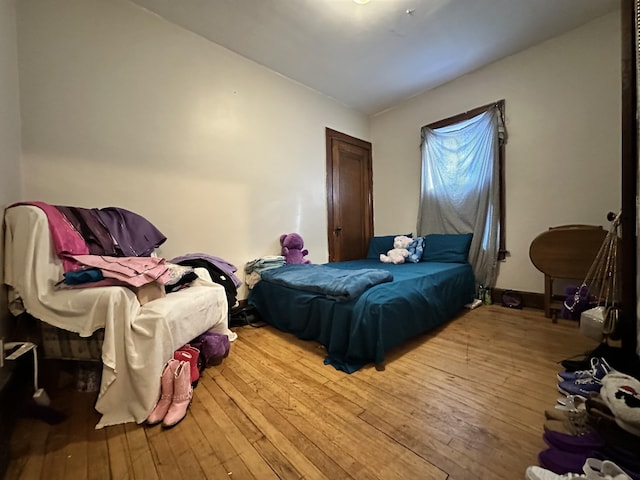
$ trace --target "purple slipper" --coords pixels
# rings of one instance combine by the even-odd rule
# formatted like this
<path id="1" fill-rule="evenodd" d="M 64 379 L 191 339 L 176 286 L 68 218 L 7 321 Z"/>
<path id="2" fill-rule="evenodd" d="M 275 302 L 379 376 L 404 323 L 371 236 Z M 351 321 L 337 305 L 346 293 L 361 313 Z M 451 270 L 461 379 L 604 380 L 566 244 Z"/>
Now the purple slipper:
<path id="1" fill-rule="evenodd" d="M 590 453 L 603 447 L 605 443 L 601 437 L 594 431 L 579 435 L 571 435 L 560 432 L 548 430 L 543 433 L 543 440 L 551 447 L 564 452 L 575 453 L 582 454 L 586 452 Z"/>
<path id="2" fill-rule="evenodd" d="M 587 459 L 594 456 L 594 452 L 592 451 L 581 453 L 572 453 L 556 449 L 552 447 L 539 453 L 538 458 L 540 466 L 560 475 L 568 473 L 580 473 Z"/>

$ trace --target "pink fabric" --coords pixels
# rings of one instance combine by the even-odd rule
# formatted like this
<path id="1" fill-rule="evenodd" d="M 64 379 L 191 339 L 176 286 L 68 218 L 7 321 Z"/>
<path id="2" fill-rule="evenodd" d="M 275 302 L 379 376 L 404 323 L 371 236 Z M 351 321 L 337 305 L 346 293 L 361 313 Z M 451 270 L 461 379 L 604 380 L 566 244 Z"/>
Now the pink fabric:
<path id="1" fill-rule="evenodd" d="M 69 256 L 88 254 L 89 250 L 87 245 L 80 233 L 75 229 L 67 219 L 55 206 L 39 201 L 16 203 L 10 206 L 25 205 L 35 206 L 43 210 L 47 217 L 53 244 L 57 255 L 62 261 L 65 272 L 78 270 L 83 267 Z"/>
<path id="2" fill-rule="evenodd" d="M 150 282 L 157 281 L 163 285 L 171 279 L 171 274 L 168 268 L 165 264 L 165 258 L 149 257 L 113 257 L 94 255 L 72 255 L 71 257 L 80 263 L 87 266 L 101 269 L 104 277 L 109 278 L 115 278 L 135 287 L 140 287 Z"/>

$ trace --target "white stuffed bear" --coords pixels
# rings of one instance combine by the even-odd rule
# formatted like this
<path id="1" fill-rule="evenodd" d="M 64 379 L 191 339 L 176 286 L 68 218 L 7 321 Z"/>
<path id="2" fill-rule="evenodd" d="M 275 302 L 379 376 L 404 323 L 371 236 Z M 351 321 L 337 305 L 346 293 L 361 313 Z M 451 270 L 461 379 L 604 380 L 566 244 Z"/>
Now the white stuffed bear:
<path id="1" fill-rule="evenodd" d="M 411 238 L 403 235 L 401 236 L 397 236 L 394 238 L 393 249 L 388 251 L 386 255 L 384 254 L 380 254 L 380 261 L 384 263 L 390 263 L 399 264 L 405 262 L 405 258 L 409 256 L 409 252 L 407 248 L 412 242 L 414 240 Z"/>

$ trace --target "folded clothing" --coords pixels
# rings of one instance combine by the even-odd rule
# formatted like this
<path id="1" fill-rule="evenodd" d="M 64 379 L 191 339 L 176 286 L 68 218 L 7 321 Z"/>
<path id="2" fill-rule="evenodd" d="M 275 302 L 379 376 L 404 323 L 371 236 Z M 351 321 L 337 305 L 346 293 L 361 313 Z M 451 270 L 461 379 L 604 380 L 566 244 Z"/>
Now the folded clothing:
<path id="1" fill-rule="evenodd" d="M 597 431 L 609 446 L 627 449 L 635 453 L 640 459 L 640 437 L 632 434 L 623 429 L 618 425 L 613 416 L 607 408 L 605 411 L 590 406 L 589 413 L 589 423 L 595 431 Z"/>
<path id="2" fill-rule="evenodd" d="M 629 375 L 619 372 L 611 372 L 602 379 L 602 386 L 600 392 L 601 398 L 608 407 L 614 416 L 616 423 L 623 429 L 635 435 L 640 436 L 640 381 Z"/>
<path id="3" fill-rule="evenodd" d="M 97 268 L 86 268 L 88 269 L 79 270 L 68 272 L 63 272 L 64 283 L 68 285 L 80 285 L 91 282 L 96 282 L 104 279 L 104 277 L 101 270 Z"/>

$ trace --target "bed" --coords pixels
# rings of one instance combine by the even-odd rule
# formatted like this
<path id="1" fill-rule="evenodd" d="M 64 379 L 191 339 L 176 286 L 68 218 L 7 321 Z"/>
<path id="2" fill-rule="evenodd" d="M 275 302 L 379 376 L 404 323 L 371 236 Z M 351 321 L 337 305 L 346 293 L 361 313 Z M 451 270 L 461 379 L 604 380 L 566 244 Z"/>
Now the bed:
<path id="1" fill-rule="evenodd" d="M 327 354 L 324 363 L 351 374 L 369 363 L 382 365 L 387 351 L 411 338 L 429 331 L 453 318 L 474 296 L 474 277 L 471 265 L 466 262 L 467 244 L 463 262 L 421 261 L 414 263 L 391 264 L 380 262 L 378 251 L 385 251 L 387 244 L 383 242 L 376 248 L 373 244 L 378 237 L 371 242 L 366 259 L 324 264 L 322 268 L 337 269 L 343 272 L 369 270 L 388 272 L 393 279 L 368 287 L 358 296 L 340 301 L 319 291 L 304 290 L 285 285 L 273 278 L 289 267 L 303 268 L 312 266 L 286 266 L 264 272 L 261 279 L 249 293 L 248 301 L 259 313 L 262 319 L 280 330 L 291 333 L 301 339 L 317 341 L 326 348 Z M 449 258 L 435 256 L 436 260 Z"/>
<path id="2" fill-rule="evenodd" d="M 61 259 L 56 256 L 47 216 L 41 208 L 27 205 L 9 207 L 5 212 L 4 281 L 8 288 L 8 302 L 11 313 L 17 316 L 25 312 L 52 327 L 85 338 L 99 337 L 102 368 L 101 384 L 95 407 L 102 415 L 96 428 L 133 421 L 140 423 L 144 421 L 156 402 L 160 388 L 160 376 L 164 364 L 178 348 L 207 330 L 228 335 L 232 340 L 236 335 L 228 329 L 226 292 L 221 285 L 211 282 L 206 272 L 200 272 L 198 278 L 188 287 L 142 304 L 132 289 L 122 286 L 108 286 L 70 290 L 56 288 L 65 271 Z"/>

